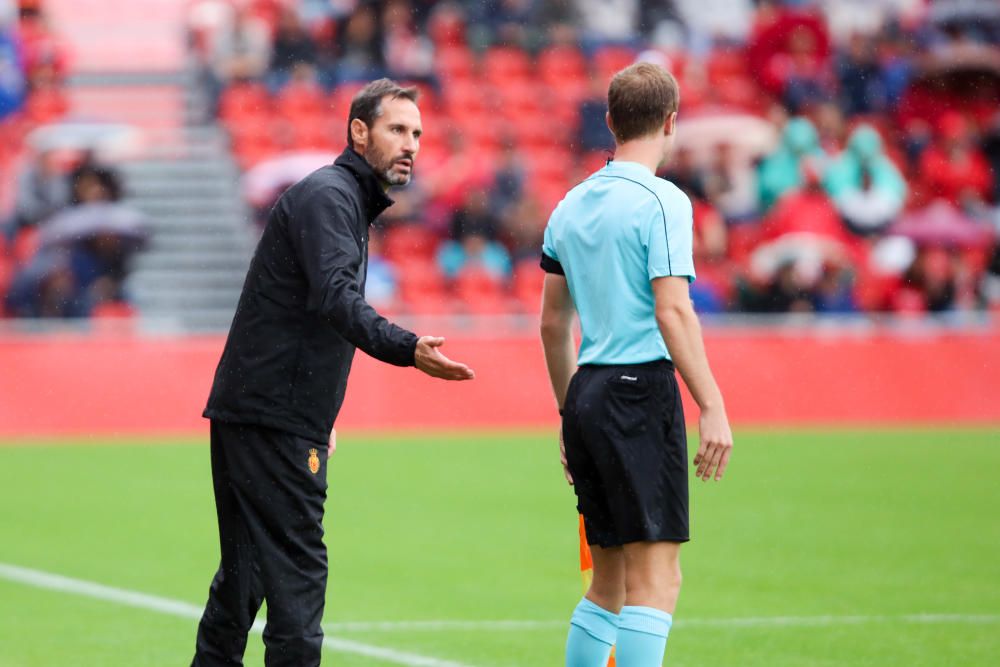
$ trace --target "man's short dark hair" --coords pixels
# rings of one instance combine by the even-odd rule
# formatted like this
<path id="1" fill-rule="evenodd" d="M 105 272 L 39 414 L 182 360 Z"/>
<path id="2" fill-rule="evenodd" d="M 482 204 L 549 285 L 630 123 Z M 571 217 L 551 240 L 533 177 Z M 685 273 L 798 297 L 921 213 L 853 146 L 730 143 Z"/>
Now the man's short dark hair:
<path id="1" fill-rule="evenodd" d="M 679 87 L 674 77 L 664 68 L 653 63 L 641 62 L 629 66 L 615 74 L 610 84 L 608 94 L 608 109 L 616 140 L 621 143 L 651 134 L 662 128 L 670 114 L 679 110 Z"/>
<path id="2" fill-rule="evenodd" d="M 354 148 L 353 140 L 350 127 L 354 119 L 361 119 L 369 129 L 373 126 L 374 122 L 382 113 L 382 100 L 387 96 L 393 99 L 404 98 L 416 103 L 419 95 L 418 89 L 414 87 L 404 87 L 389 78 L 382 78 L 369 83 L 353 97 L 348 118 L 347 141 L 349 147 Z"/>

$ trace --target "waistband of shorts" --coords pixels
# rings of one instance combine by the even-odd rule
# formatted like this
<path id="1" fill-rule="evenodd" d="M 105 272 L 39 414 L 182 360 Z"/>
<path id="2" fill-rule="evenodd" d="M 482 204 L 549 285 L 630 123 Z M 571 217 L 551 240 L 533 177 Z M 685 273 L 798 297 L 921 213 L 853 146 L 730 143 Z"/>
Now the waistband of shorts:
<path id="1" fill-rule="evenodd" d="M 653 361 L 631 364 L 584 364 L 579 367 L 581 370 L 586 369 L 598 371 L 600 370 L 637 369 L 643 369 L 655 371 L 659 371 L 674 372 L 674 365 L 672 361 L 668 359 L 658 359 Z"/>

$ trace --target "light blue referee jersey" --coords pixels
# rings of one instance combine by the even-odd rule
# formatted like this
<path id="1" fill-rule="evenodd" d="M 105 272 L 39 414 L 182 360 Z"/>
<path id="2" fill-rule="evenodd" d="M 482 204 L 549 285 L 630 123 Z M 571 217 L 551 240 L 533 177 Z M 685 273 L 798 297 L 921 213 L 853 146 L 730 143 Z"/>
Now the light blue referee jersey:
<path id="1" fill-rule="evenodd" d="M 692 252 L 693 234 L 692 206 L 687 196 L 673 184 L 657 177 L 642 165 L 632 162 L 612 162 L 569 191 L 553 212 L 544 233 L 542 266 L 549 272 L 563 272 L 581 321 L 582 339 L 578 364 L 633 364 L 671 358 L 656 323 L 651 279 L 665 276 L 683 276 L 693 281 L 695 277 Z"/>

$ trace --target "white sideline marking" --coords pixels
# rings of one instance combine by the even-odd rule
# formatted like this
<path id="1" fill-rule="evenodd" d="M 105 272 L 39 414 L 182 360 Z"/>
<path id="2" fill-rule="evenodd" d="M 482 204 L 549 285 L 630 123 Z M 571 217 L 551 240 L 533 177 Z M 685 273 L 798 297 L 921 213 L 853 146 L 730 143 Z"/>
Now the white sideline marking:
<path id="1" fill-rule="evenodd" d="M 26 568 L 0 563 L 0 578 L 40 588 L 79 595 L 194 620 L 201 619 L 202 607 L 183 602 Z M 837 616 L 833 615 L 724 618 L 713 619 L 681 618 L 674 622 L 677 627 L 814 627 L 884 623 L 935 624 L 1000 624 L 1000 614 L 965 614 L 921 613 L 916 614 Z M 461 621 L 457 620 L 350 622 L 323 624 L 327 632 L 370 632 L 482 630 L 501 631 L 565 629 L 569 619 L 557 621 L 530 620 Z M 369 657 L 408 667 L 472 667 L 466 664 L 389 649 L 345 639 L 326 637 L 323 643 L 330 650 Z M 252 632 L 261 634 L 265 623 L 258 619 L 251 627 Z"/>
<path id="2" fill-rule="evenodd" d="M 851 616 L 800 616 L 721 618 L 716 619 L 680 618 L 673 623 L 676 627 L 814 627 L 844 625 L 858 625 L 882 623 L 935 624 L 959 623 L 964 624 L 987 624 L 1000 623 L 1000 615 L 977 614 L 939 614 L 924 613 L 918 614 Z M 324 624 L 324 629 L 333 632 L 390 632 L 413 631 L 475 631 L 479 630 L 500 631 L 543 630 L 568 628 L 568 619 L 563 621 L 527 620 L 462 621 L 456 620 L 350 622 L 337 622 Z"/>
<path id="3" fill-rule="evenodd" d="M 136 592 L 8 564 L 0 563 L 0 578 L 40 588 L 83 596 L 198 621 L 201 617 L 203 608 L 189 603 Z M 351 640 L 327 637 L 323 641 L 324 647 L 337 652 L 360 655 L 407 667 L 472 667 L 465 664 L 380 647 Z M 263 631 L 264 621 L 258 620 L 251 626 L 251 631 L 258 634 Z"/>

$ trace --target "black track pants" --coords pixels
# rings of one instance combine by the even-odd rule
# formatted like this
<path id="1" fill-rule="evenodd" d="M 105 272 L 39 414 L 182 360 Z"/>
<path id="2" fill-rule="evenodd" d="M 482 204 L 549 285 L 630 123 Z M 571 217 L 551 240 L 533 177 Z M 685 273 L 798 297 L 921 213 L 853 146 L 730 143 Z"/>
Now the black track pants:
<path id="1" fill-rule="evenodd" d="M 261 427 L 211 421 L 211 461 L 220 537 L 221 561 L 210 588 L 208 601 L 199 626 L 193 667 L 241 666 L 248 633 L 263 600 L 267 599 L 267 619 L 263 634 L 266 667 L 310 667 L 319 664 L 323 636 L 321 627 L 328 568 L 322 523 L 326 493 L 327 458 L 325 445 L 278 430 Z"/>

